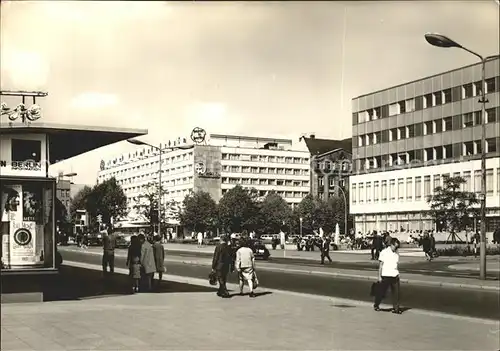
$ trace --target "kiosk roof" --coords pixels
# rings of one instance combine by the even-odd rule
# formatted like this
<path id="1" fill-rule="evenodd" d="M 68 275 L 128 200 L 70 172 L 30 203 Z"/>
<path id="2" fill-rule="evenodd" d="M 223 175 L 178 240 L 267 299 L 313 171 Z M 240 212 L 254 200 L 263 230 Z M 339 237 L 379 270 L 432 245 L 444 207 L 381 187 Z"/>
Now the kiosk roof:
<path id="1" fill-rule="evenodd" d="M 31 124 L 17 123 L 0 123 L 0 134 L 29 134 L 33 133 L 42 134 L 47 134 L 49 142 L 49 159 L 51 163 L 68 159 L 104 146 L 139 136 L 148 134 L 147 129 L 135 129 L 107 127 L 59 124 L 51 123 L 41 123 L 35 122 Z"/>

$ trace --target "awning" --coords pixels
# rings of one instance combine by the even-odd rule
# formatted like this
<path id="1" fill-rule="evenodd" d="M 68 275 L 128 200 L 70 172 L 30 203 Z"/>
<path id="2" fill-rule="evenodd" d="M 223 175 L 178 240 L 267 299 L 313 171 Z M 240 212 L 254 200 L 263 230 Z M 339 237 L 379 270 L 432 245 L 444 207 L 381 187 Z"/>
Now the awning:
<path id="1" fill-rule="evenodd" d="M 136 129 L 105 127 L 43 123 L 33 122 L 32 124 L 14 123 L 0 123 L 0 134 L 39 133 L 47 134 L 49 138 L 49 160 L 51 164 L 74 157 L 101 147 L 132 138 L 148 134 L 147 129 Z"/>

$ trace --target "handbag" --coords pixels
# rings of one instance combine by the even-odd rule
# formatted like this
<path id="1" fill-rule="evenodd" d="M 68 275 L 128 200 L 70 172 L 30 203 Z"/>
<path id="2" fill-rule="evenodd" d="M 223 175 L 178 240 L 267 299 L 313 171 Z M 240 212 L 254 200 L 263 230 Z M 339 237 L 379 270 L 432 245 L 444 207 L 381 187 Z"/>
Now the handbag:
<path id="1" fill-rule="evenodd" d="M 209 284 L 213 286 L 217 284 L 217 277 L 216 272 L 214 272 L 212 271 L 209 275 Z"/>
<path id="2" fill-rule="evenodd" d="M 253 288 L 257 288 L 259 285 L 259 281 L 255 272 L 254 270 L 254 272 L 252 281 L 253 287 Z"/>
<path id="3" fill-rule="evenodd" d="M 382 286 L 381 282 L 376 282 L 372 283 L 370 291 L 370 296 L 375 297 L 381 292 Z M 386 296 L 382 296 L 383 299 Z"/>

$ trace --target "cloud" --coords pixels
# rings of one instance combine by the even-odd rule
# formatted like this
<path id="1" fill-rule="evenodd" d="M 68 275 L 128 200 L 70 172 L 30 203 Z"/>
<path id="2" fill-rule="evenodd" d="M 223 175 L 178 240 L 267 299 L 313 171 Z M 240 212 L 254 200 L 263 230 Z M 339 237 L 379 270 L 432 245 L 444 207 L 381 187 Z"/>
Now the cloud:
<path id="1" fill-rule="evenodd" d="M 118 97 L 113 94 L 109 94 L 93 92 L 87 92 L 79 95 L 72 99 L 71 106 L 78 109 L 96 109 L 114 106 L 118 104 Z"/>
<path id="2" fill-rule="evenodd" d="M 43 56 L 35 52 L 10 50 L 6 49 L 2 53 L 1 61 L 2 81 L 3 85 L 12 85 L 7 88 L 9 89 L 14 90 L 38 90 L 46 85 L 50 70 L 50 64 Z"/>

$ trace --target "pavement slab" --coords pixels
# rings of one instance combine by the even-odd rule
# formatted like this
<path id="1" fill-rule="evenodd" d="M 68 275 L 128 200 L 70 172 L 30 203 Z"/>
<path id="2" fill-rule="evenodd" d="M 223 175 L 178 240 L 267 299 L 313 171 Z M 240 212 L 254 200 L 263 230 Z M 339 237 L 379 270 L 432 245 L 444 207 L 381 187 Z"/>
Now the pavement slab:
<path id="1" fill-rule="evenodd" d="M 2 351 L 15 350 L 369 350 L 498 350 L 500 346 L 499 323 L 495 321 L 455 316 L 438 313 L 414 310 L 407 311 L 401 315 L 373 311 L 370 304 L 357 301 L 264 290 L 268 293 L 251 300 L 248 296 L 235 296 L 230 299 L 220 299 L 212 292 L 157 293 L 115 296 L 92 299 L 25 304 L 12 304 L 2 305 L 1 316 L 1 347 Z M 394 337 L 388 337 L 388 333 L 393 333 Z"/>

